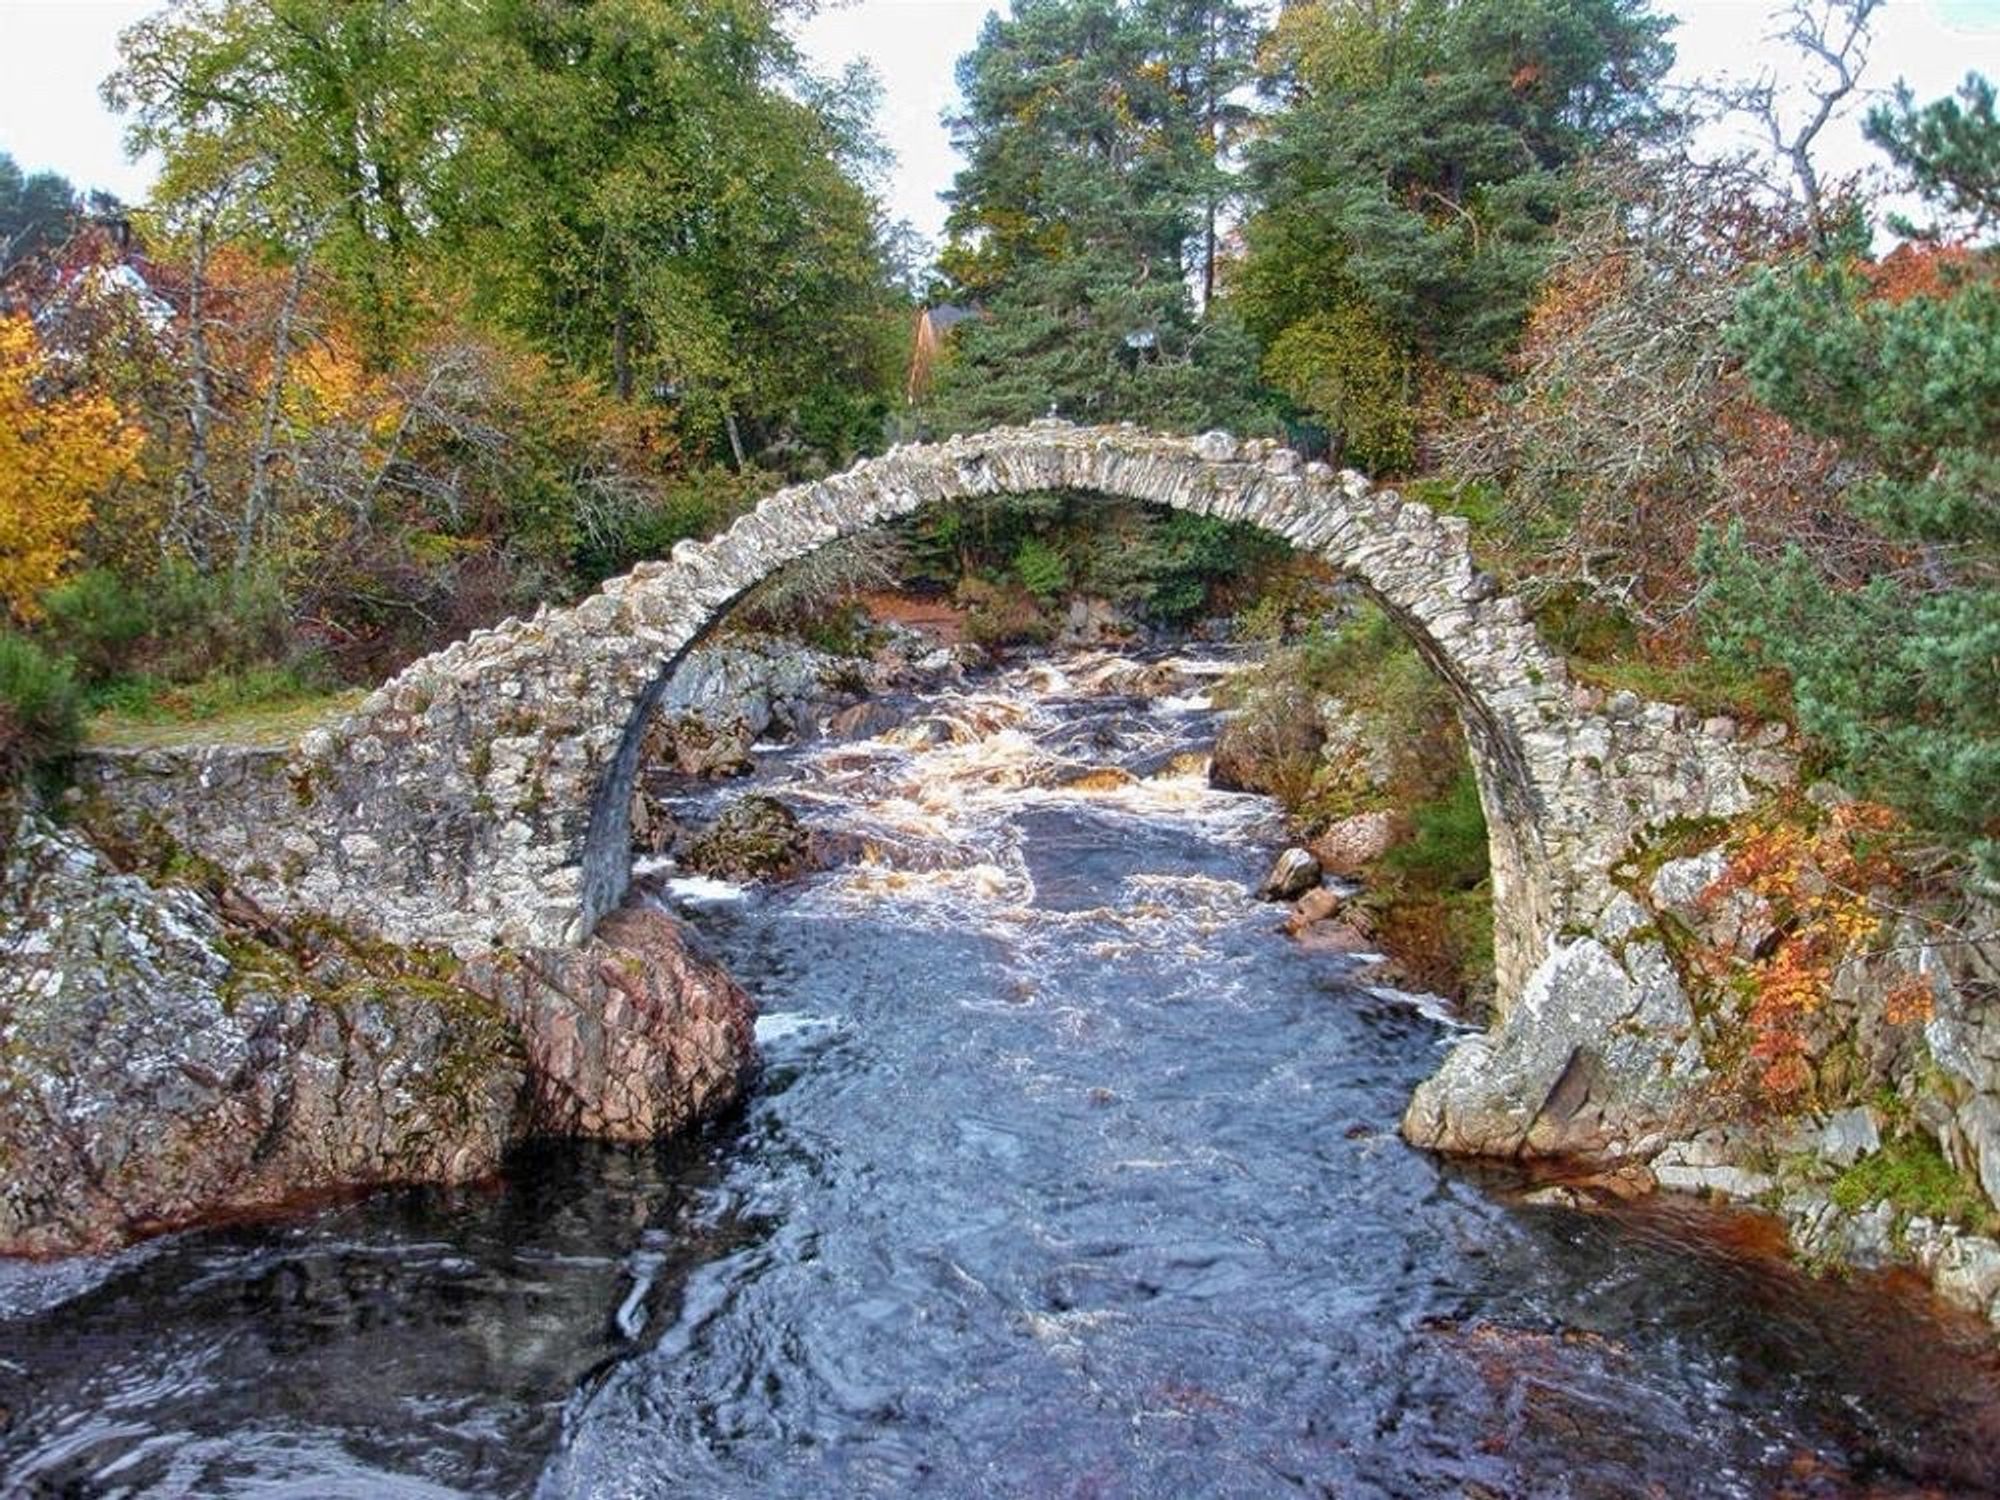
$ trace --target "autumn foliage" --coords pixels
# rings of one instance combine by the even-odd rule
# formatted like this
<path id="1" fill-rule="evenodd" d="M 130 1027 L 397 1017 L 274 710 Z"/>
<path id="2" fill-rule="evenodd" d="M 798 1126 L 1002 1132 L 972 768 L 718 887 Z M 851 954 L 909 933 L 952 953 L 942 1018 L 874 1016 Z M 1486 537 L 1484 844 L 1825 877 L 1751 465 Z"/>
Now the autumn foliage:
<path id="1" fill-rule="evenodd" d="M 1815 1083 L 1809 1060 L 1819 1050 L 1814 1023 L 1827 1007 L 1840 965 L 1866 953 L 1883 926 L 1882 897 L 1906 878 L 1890 853 L 1899 822 L 1889 809 L 1865 801 L 1840 804 L 1815 819 L 1796 808 L 1750 822 L 1731 843 L 1726 870 L 1701 898 L 1710 907 L 1747 898 L 1768 912 L 1775 934 L 1749 968 L 1749 1058 L 1756 1088 L 1775 1104 L 1799 1104 Z M 1901 987 L 1890 996 L 1884 1017 L 1892 1024 L 1907 1024 L 1928 1017 L 1928 991 L 1920 983 Z M 1734 961 L 1718 959 L 1718 978 Z"/>
<path id="2" fill-rule="evenodd" d="M 29 319 L 12 316 L 0 319 L 0 599 L 17 620 L 30 623 L 40 615 L 39 595 L 59 578 L 76 553 L 78 537 L 91 517 L 93 500 L 102 490 L 132 470 L 141 438 L 126 422 L 115 403 L 97 393 L 62 393 Z"/>

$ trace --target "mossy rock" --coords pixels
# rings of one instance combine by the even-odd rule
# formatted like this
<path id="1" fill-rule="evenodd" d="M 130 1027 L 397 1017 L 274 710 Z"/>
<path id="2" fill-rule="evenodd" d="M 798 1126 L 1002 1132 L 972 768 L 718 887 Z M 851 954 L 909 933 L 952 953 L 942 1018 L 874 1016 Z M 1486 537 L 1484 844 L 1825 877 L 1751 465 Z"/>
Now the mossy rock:
<path id="1" fill-rule="evenodd" d="M 746 880 L 786 880 L 802 874 L 812 865 L 812 840 L 794 813 L 776 798 L 752 794 L 733 804 L 714 824 L 691 840 L 678 858 L 683 869 L 723 878 Z"/>

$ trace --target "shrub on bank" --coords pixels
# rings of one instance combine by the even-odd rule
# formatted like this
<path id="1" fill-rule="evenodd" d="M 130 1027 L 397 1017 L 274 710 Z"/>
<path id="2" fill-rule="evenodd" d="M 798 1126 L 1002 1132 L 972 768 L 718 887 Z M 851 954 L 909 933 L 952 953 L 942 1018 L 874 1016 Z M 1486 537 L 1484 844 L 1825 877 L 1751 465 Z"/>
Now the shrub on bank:
<path id="1" fill-rule="evenodd" d="M 27 779 L 57 765 L 73 751 L 80 733 L 81 697 L 71 662 L 48 652 L 29 639 L 12 631 L 0 631 L 0 792 L 11 790 Z"/>

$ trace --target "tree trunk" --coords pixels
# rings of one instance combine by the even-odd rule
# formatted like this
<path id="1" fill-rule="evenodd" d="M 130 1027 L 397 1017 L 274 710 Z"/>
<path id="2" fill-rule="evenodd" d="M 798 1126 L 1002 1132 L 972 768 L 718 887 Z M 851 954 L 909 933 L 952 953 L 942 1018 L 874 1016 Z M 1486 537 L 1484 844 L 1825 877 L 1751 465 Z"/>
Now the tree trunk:
<path id="1" fill-rule="evenodd" d="M 615 391 L 621 400 L 631 400 L 633 388 L 629 343 L 629 309 L 621 302 L 615 315 L 613 330 L 612 355 Z"/>
<path id="2" fill-rule="evenodd" d="M 273 336 L 271 373 L 252 464 L 251 481 L 236 535 L 233 575 L 240 580 L 248 571 L 270 502 L 272 469 L 276 435 L 291 350 L 292 331 L 308 277 L 312 249 L 302 248 L 288 283 Z"/>
<path id="3" fill-rule="evenodd" d="M 211 247 L 212 221 L 204 218 L 196 226 L 189 267 L 188 319 L 189 329 L 189 400 L 187 413 L 190 445 L 182 486 L 187 514 L 176 518 L 191 558 L 203 573 L 209 566 L 207 531 L 212 506 L 212 486 L 209 471 L 209 449 L 214 410 L 213 377 L 208 346 L 205 277 Z"/>
<path id="4" fill-rule="evenodd" d="M 1203 266 L 1201 314 L 1208 317 L 1214 299 L 1216 272 L 1218 200 L 1216 177 L 1221 169 L 1220 110 L 1216 90 L 1219 46 L 1216 34 L 1217 20 L 1215 9 L 1208 11 L 1205 41 L 1204 121 L 1210 171 L 1204 195 Z"/>

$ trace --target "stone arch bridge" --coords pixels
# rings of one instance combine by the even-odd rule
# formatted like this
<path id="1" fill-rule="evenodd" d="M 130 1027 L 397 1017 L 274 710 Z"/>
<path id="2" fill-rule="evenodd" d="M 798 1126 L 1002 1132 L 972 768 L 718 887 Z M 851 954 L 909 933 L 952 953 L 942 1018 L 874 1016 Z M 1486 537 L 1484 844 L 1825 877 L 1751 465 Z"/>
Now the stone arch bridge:
<path id="1" fill-rule="evenodd" d="M 630 874 L 630 801 L 643 730 L 675 666 L 749 588 L 815 548 L 928 507 L 969 498 L 1053 490 L 1088 492 L 1250 523 L 1348 574 L 1391 616 L 1450 689 L 1465 729 L 1491 836 L 1499 987 L 1503 1009 L 1563 932 L 1593 929 L 1615 895 L 1609 873 L 1642 828 L 1665 819 L 1735 813 L 1751 800 L 1742 751 L 1722 724 L 1706 728 L 1685 710 L 1620 694 L 1601 707 L 1473 561 L 1466 523 L 1270 444 L 1211 433 L 1192 438 L 1046 422 L 896 449 L 831 478 L 779 490 L 713 540 L 678 544 L 670 559 L 641 565 L 574 606 L 507 621 L 414 663 L 349 714 L 278 751 L 196 757 L 199 794 L 150 799 L 171 834 L 228 871 L 246 893 L 275 912 L 326 917 L 391 941 L 449 947 L 461 955 L 578 946 L 624 895 Z"/>

